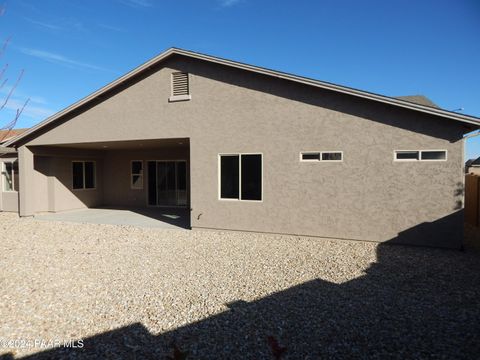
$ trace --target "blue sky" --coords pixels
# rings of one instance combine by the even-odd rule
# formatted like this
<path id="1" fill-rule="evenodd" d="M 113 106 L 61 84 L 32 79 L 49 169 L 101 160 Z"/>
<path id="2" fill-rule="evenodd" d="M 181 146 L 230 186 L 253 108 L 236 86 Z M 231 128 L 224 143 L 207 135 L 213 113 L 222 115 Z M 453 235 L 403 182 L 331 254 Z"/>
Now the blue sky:
<path id="1" fill-rule="evenodd" d="M 12 38 L 0 64 L 10 64 L 7 72 L 10 86 L 22 68 L 25 74 L 0 121 L 5 124 L 26 98 L 31 99 L 17 127 L 31 126 L 113 80 L 169 47 L 174 46 L 297 74 L 390 96 L 424 94 L 440 106 L 449 110 L 463 108 L 463 113 L 480 117 L 480 0 L 388 0 L 369 1 L 345 0 L 304 1 L 236 0 L 78 0 L 62 1 L 6 0 L 4 14 L 0 18 L 0 39 Z M 480 136 L 467 141 L 467 158 L 480 156 Z"/>

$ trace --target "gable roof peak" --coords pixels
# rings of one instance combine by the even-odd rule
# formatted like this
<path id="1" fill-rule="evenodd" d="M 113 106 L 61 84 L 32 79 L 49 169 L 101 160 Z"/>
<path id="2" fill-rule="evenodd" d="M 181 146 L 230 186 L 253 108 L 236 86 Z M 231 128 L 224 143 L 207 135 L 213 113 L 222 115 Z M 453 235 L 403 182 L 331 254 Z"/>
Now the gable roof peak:
<path id="1" fill-rule="evenodd" d="M 28 130 L 5 143 L 4 146 L 18 145 L 19 141 L 35 133 L 40 129 L 99 97 L 108 91 L 123 84 L 135 76 L 149 69 L 153 66 L 158 64 L 175 54 L 184 56 L 195 59 L 265 75 L 332 91 L 366 99 L 430 114 L 473 125 L 480 128 L 480 118 L 441 109 L 424 96 L 433 106 L 411 101 L 405 99 L 386 96 L 309 78 L 256 66 L 175 47 L 171 47 L 163 52 L 122 76 L 89 95 L 46 119 Z"/>

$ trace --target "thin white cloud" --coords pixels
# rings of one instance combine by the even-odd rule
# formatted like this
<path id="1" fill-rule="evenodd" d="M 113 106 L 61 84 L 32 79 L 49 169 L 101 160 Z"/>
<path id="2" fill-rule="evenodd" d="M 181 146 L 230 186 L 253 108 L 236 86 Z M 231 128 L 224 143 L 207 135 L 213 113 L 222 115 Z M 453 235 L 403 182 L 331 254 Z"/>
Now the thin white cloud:
<path id="1" fill-rule="evenodd" d="M 14 96 L 18 98 L 24 98 L 24 99 L 28 98 L 30 99 L 30 103 L 34 103 L 42 105 L 46 105 L 47 104 L 47 100 L 43 97 L 40 96 L 30 95 L 24 92 L 19 89 L 15 89 L 13 93 Z M 11 85 L 5 85 L 4 87 L 0 88 L 0 93 L 1 94 L 6 95 L 11 91 L 12 87 Z M 0 99 L 2 98 L 1 95 L 0 95 Z"/>
<path id="2" fill-rule="evenodd" d="M 144 7 L 144 8 L 153 6 L 153 3 L 149 0 L 119 0 L 120 2 L 121 3 L 125 5 L 138 8 L 140 7 Z"/>
<path id="3" fill-rule="evenodd" d="M 70 67 L 101 71 L 106 71 L 110 72 L 112 71 L 95 65 L 74 60 L 59 54 L 54 53 L 42 50 L 27 48 L 21 48 L 20 51 L 25 54 L 34 57 L 41 59 L 45 61 L 56 63 L 66 66 Z"/>
<path id="4" fill-rule="evenodd" d="M 118 32 L 126 32 L 126 30 L 119 27 L 114 26 L 106 24 L 98 24 L 98 26 L 104 29 L 113 31 Z"/>
<path id="5" fill-rule="evenodd" d="M 56 25 L 44 22 L 39 21 L 29 18 L 25 17 L 24 19 L 32 24 L 51 30 L 58 30 L 62 29 L 61 27 Z"/>
<path id="6" fill-rule="evenodd" d="M 243 0 L 219 0 L 220 5 L 223 7 L 230 7 L 237 4 Z"/>
<path id="7" fill-rule="evenodd" d="M 33 104 L 33 102 L 29 102 L 22 112 L 22 115 L 39 120 L 47 117 L 53 114 L 55 111 L 51 109 Z M 15 99 L 10 99 L 4 108 L 11 110 L 15 112 L 23 107 L 25 100 Z"/>

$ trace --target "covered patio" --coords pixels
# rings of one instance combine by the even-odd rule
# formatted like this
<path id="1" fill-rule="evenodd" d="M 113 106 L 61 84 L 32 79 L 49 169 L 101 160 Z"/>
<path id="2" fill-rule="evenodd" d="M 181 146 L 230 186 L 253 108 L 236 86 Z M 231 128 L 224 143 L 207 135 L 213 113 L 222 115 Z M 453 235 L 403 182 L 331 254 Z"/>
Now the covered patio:
<path id="1" fill-rule="evenodd" d="M 147 228 L 176 229 L 190 229 L 190 217 L 189 210 L 184 208 L 119 208 L 104 207 L 100 208 L 91 208 L 67 211 L 56 213 L 49 213 L 36 215 L 35 218 L 39 220 L 80 223 L 119 225 L 123 225 Z"/>
<path id="2" fill-rule="evenodd" d="M 35 215 L 38 219 L 109 224 L 118 224 L 148 227 L 190 227 L 190 151 L 188 138 L 163 139 L 57 144 L 29 147 L 33 167 L 25 166 L 26 173 L 24 191 L 20 194 L 21 216 Z"/>

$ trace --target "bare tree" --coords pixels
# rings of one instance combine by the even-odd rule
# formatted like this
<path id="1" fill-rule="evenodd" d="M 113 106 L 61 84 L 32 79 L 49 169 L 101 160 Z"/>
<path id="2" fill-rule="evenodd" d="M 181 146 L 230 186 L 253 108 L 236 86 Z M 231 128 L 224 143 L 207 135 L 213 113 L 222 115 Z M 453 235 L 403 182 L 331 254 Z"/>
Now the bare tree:
<path id="1" fill-rule="evenodd" d="M 3 130 L 0 136 L 0 142 L 8 137 L 10 132 L 14 128 L 18 121 L 21 115 L 28 103 L 30 99 L 27 99 L 23 104 L 23 105 L 17 108 L 12 118 L 10 119 L 0 119 L 0 130 Z M 4 100 L 0 100 L 0 114 L 4 114 L 7 106 L 19 84 L 24 74 L 24 69 L 22 69 L 16 79 L 13 85 L 9 89 L 3 99 Z M 9 63 L 5 63 L 1 68 L 0 73 L 0 92 L 4 89 L 8 89 L 9 78 L 7 76 L 7 72 L 9 67 Z M 12 37 L 8 37 L 4 42 L 2 47 L 0 51 L 0 60 L 2 59 L 9 44 Z M 6 10 L 5 5 L 0 5 L 0 16 L 4 15 Z"/>

